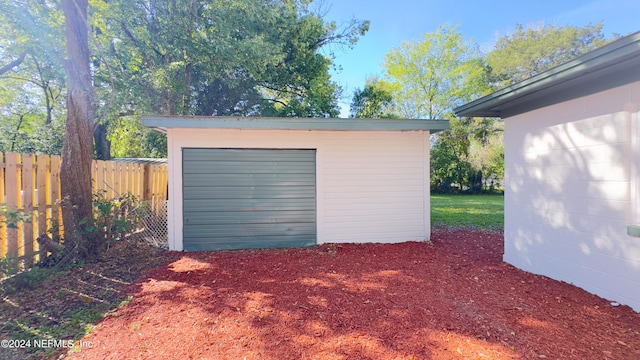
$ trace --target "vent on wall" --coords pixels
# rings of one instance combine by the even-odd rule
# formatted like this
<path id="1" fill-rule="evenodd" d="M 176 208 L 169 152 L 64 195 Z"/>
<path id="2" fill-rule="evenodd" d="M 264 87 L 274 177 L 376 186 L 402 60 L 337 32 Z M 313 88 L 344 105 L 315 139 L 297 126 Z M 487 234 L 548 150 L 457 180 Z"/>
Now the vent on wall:
<path id="1" fill-rule="evenodd" d="M 627 231 L 628 235 L 635 237 L 640 237 L 640 225 L 630 225 L 628 226 L 627 227 Z"/>

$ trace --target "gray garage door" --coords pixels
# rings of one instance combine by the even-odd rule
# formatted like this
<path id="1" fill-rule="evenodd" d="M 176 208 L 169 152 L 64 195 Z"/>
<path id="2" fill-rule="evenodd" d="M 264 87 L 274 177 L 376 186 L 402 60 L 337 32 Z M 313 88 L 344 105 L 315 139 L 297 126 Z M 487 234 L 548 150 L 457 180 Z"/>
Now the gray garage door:
<path id="1" fill-rule="evenodd" d="M 315 150 L 227 149 L 204 149 L 188 148 L 183 150 L 183 211 L 184 215 L 183 242 L 185 251 L 310 246 L 316 244 L 316 215 Z"/>

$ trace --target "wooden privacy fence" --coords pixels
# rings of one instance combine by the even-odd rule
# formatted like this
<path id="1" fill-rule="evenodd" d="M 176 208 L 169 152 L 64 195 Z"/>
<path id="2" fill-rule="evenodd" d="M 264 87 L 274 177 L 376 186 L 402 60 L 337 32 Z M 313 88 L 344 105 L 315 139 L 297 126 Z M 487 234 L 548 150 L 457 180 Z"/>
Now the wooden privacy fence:
<path id="1" fill-rule="evenodd" d="M 45 234 L 52 229 L 59 228 L 49 235 L 53 237 L 62 236 L 62 225 L 60 179 L 61 156 L 9 153 L 4 154 L 0 152 L 0 204 L 4 203 L 10 209 L 27 213 L 31 221 L 17 224 L 17 229 L 6 226 L 4 219 L 0 216 L 0 258 L 17 259 L 27 267 L 31 266 L 38 258 L 38 244 L 36 240 L 39 235 Z M 166 164 L 152 164 L 148 162 L 129 159 L 125 161 L 108 161 L 94 160 L 92 170 L 93 194 L 103 190 L 106 199 L 113 199 L 130 192 L 139 199 L 147 201 L 150 207 L 164 208 L 164 202 L 167 198 L 168 173 Z M 54 223 L 61 226 L 53 227 Z"/>

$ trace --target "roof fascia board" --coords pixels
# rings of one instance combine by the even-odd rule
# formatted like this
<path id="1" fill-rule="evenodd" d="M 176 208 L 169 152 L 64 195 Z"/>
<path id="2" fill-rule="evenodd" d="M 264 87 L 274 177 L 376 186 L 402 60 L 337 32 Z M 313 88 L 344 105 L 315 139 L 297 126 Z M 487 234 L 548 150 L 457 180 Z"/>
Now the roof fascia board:
<path id="1" fill-rule="evenodd" d="M 142 117 L 142 125 L 164 131 L 171 128 L 201 128 L 224 129 L 247 129 L 270 130 L 317 130 L 340 131 L 429 131 L 434 132 L 449 129 L 449 120 L 392 119 L 330 118 L 282 118 L 260 117 L 216 117 L 194 116 L 164 116 L 146 115 Z"/>

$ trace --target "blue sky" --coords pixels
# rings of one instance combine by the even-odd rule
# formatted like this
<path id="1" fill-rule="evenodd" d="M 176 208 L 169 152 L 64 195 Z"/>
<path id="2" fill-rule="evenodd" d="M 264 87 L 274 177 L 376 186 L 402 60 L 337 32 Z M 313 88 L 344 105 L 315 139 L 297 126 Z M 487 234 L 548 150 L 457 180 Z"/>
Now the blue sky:
<path id="1" fill-rule="evenodd" d="M 335 64 L 340 66 L 343 70 L 332 73 L 332 78 L 344 89 L 341 117 L 347 117 L 350 100 L 355 89 L 363 87 L 367 75 L 378 75 L 382 73 L 381 64 L 384 56 L 391 49 L 398 46 L 401 41 L 419 39 L 422 34 L 436 31 L 438 25 L 448 24 L 456 25 L 459 32 L 468 40 L 473 40 L 484 51 L 490 51 L 498 38 L 513 31 L 517 24 L 527 25 L 550 24 L 561 26 L 569 25 L 581 27 L 589 23 L 593 24 L 604 22 L 603 32 L 607 38 L 615 33 L 623 35 L 640 30 L 640 0 L 540 0 L 532 1 L 510 0 L 359 0 L 325 0 L 321 7 L 326 13 L 325 20 L 341 22 L 354 18 L 372 21 L 370 30 L 358 43 L 353 50 L 347 49 L 333 49 L 336 55 Z"/>

